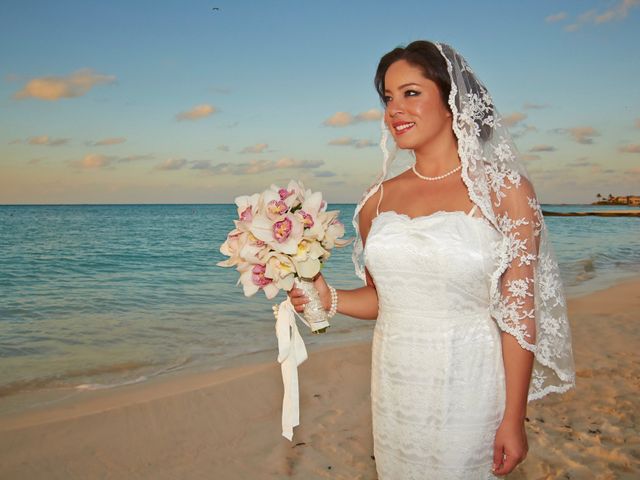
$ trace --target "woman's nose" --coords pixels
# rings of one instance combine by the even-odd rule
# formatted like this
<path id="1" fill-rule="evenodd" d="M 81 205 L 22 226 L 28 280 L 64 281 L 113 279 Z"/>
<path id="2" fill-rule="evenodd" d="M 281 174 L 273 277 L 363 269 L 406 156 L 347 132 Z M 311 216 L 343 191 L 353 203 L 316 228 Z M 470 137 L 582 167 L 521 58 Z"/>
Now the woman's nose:
<path id="1" fill-rule="evenodd" d="M 387 107 L 386 108 L 388 113 L 390 117 L 393 117 L 402 112 L 404 107 L 401 101 L 392 99 L 387 103 Z"/>

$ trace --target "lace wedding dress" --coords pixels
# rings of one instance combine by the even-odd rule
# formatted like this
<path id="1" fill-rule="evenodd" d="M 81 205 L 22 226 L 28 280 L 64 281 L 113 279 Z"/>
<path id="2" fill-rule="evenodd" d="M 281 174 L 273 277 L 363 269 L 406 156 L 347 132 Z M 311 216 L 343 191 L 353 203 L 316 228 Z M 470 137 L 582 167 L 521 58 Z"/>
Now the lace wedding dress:
<path id="1" fill-rule="evenodd" d="M 379 313 L 373 334 L 371 391 L 374 451 L 379 480 L 474 479 L 498 479 L 491 473 L 494 437 L 503 415 L 505 398 L 505 381 L 499 328 L 489 314 L 490 290 L 490 274 L 495 268 L 492 243 L 500 240 L 500 235 L 474 206 L 470 211 L 439 211 L 430 215 L 412 218 L 393 211 L 380 212 L 374 217 L 364 250 L 365 264 L 375 282 L 379 303 Z"/>

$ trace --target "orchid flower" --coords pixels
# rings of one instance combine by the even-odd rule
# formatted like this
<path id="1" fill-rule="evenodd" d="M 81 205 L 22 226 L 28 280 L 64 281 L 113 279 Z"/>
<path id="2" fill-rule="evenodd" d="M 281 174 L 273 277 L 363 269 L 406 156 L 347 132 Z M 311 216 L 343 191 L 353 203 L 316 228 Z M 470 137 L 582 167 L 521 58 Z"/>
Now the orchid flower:
<path id="1" fill-rule="evenodd" d="M 260 194 L 254 194 L 250 196 L 246 195 L 236 197 L 235 202 L 237 206 L 239 219 L 243 222 L 250 222 L 255 214 L 259 209 L 260 198 Z"/>
<path id="2" fill-rule="evenodd" d="M 250 264 L 246 261 L 245 264 L 238 267 L 238 270 L 241 274 L 238 283 L 242 283 L 245 296 L 249 297 L 255 294 L 258 290 L 262 289 L 269 300 L 275 297 L 279 291 L 278 287 L 274 285 L 273 280 L 265 276 L 266 266 L 263 264 Z"/>
<path id="3" fill-rule="evenodd" d="M 265 276 L 271 278 L 277 287 L 285 290 L 289 290 L 293 287 L 296 270 L 294 263 L 289 256 L 277 252 L 271 251 L 265 257 L 266 267 Z"/>
<path id="4" fill-rule="evenodd" d="M 271 220 L 267 215 L 259 214 L 254 217 L 251 227 L 251 233 L 260 240 L 264 241 L 268 245 L 274 250 L 280 253 L 291 254 L 295 254 L 298 249 L 298 245 L 302 238 L 304 227 L 298 216 L 290 213 L 286 213 Z"/>

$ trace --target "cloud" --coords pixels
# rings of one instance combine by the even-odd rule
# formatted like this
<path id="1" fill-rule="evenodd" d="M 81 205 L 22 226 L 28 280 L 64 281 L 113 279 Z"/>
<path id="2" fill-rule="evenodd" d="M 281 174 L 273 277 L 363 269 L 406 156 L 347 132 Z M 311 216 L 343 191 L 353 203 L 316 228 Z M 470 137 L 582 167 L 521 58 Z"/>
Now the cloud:
<path id="1" fill-rule="evenodd" d="M 640 175 L 640 167 L 634 167 L 630 169 L 624 171 L 624 173 L 634 175 Z"/>
<path id="2" fill-rule="evenodd" d="M 283 157 L 277 160 L 251 160 L 250 162 L 238 163 L 223 162 L 216 164 L 212 164 L 209 162 L 201 162 L 196 166 L 195 161 L 191 168 L 206 170 L 214 174 L 248 175 L 266 172 L 271 172 L 278 169 L 304 169 L 317 168 L 325 163 L 321 160 L 314 161 L 293 159 L 289 157 Z"/>
<path id="3" fill-rule="evenodd" d="M 627 17 L 629 10 L 640 5 L 640 0 L 623 0 L 613 7 L 605 11 L 601 15 L 596 15 L 594 21 L 596 24 L 605 23 L 615 20 L 621 20 Z"/>
<path id="4" fill-rule="evenodd" d="M 199 120 L 207 117 L 211 115 L 216 112 L 216 108 L 211 105 L 207 104 L 195 105 L 191 110 L 177 114 L 175 116 L 178 121 L 189 120 Z"/>
<path id="5" fill-rule="evenodd" d="M 226 152 L 230 152 L 228 151 L 230 150 L 228 145 L 219 145 L 217 148 L 218 150 Z"/>
<path id="6" fill-rule="evenodd" d="M 324 121 L 324 125 L 336 127 L 340 127 L 352 124 L 354 120 L 353 116 L 347 112 L 337 112 L 328 119 Z"/>
<path id="7" fill-rule="evenodd" d="M 347 146 L 352 145 L 355 143 L 355 139 L 351 137 L 343 136 L 345 137 L 340 137 L 329 141 L 327 145 L 340 146 Z"/>
<path id="8" fill-rule="evenodd" d="M 587 126 L 582 126 L 580 127 L 575 127 L 566 129 L 564 128 L 558 128 L 550 130 L 554 133 L 558 133 L 563 134 L 567 133 L 576 141 L 581 144 L 593 144 L 593 137 L 601 135 L 593 127 Z"/>
<path id="9" fill-rule="evenodd" d="M 640 153 L 640 144 L 630 144 L 619 147 L 618 151 L 622 153 Z"/>
<path id="10" fill-rule="evenodd" d="M 528 151 L 533 152 L 549 152 L 554 151 L 557 149 L 555 147 L 548 145 L 535 145 Z"/>
<path id="11" fill-rule="evenodd" d="M 566 12 L 559 12 L 555 14 L 552 14 L 546 17 L 545 20 L 548 23 L 552 23 L 557 22 L 564 19 L 566 16 Z"/>
<path id="12" fill-rule="evenodd" d="M 86 169 L 99 169 L 108 167 L 116 161 L 116 157 L 102 155 L 100 154 L 88 154 L 79 161 L 72 162 L 72 166 L 73 165 L 79 168 Z"/>
<path id="13" fill-rule="evenodd" d="M 119 144 L 126 142 L 126 138 L 122 137 L 109 137 L 111 138 L 107 138 L 91 143 L 90 144 L 90 145 L 95 146 L 109 146 Z"/>
<path id="14" fill-rule="evenodd" d="M 640 118 L 639 118 L 635 120 L 635 126 L 636 128 L 640 128 Z"/>
<path id="15" fill-rule="evenodd" d="M 519 157 L 524 161 L 531 161 L 540 159 L 540 156 L 538 155 L 527 154 L 523 154 Z"/>
<path id="16" fill-rule="evenodd" d="M 131 155 L 123 157 L 110 156 L 99 154 L 91 153 L 86 155 L 80 160 L 68 162 L 70 165 L 77 168 L 86 170 L 95 169 L 113 168 L 113 165 L 117 163 L 128 163 L 141 160 L 146 160 L 154 158 L 152 154 L 140 155 Z"/>
<path id="17" fill-rule="evenodd" d="M 314 172 L 313 176 L 316 177 L 321 177 L 325 178 L 328 177 L 332 177 L 336 176 L 336 173 L 331 171 L 324 170 L 322 171 L 318 171 Z"/>
<path id="18" fill-rule="evenodd" d="M 288 157 L 283 157 L 277 160 L 267 160 L 263 159 L 240 163 L 223 162 L 214 164 L 209 160 L 204 160 L 190 161 L 182 159 L 170 159 L 155 167 L 154 170 L 178 170 L 187 167 L 191 169 L 205 171 L 211 174 L 218 175 L 250 175 L 277 170 L 294 169 L 310 169 L 317 168 L 325 163 L 321 160 L 314 161 L 304 160 L 299 160 Z M 331 176 L 327 174 L 319 174 L 318 176 Z"/>
<path id="19" fill-rule="evenodd" d="M 53 139 L 46 135 L 41 136 L 29 137 L 26 142 L 26 143 L 30 145 L 43 146 L 58 146 L 65 145 L 69 143 L 70 139 L 66 138 Z M 16 143 L 20 143 L 19 141 Z"/>
<path id="20" fill-rule="evenodd" d="M 161 163 L 161 164 L 154 167 L 157 170 L 177 170 L 181 169 L 186 166 L 187 160 L 183 158 L 170 158 Z"/>
<path id="21" fill-rule="evenodd" d="M 378 110 L 374 108 L 367 111 L 363 112 L 362 112 L 356 115 L 356 121 L 373 121 L 380 120 L 382 116 L 382 113 Z"/>
<path id="22" fill-rule="evenodd" d="M 354 146 L 359 149 L 361 148 L 365 148 L 369 147 L 376 146 L 376 143 L 369 140 L 361 139 L 356 141 Z"/>
<path id="23" fill-rule="evenodd" d="M 588 161 L 588 157 L 581 157 L 569 163 L 566 166 L 577 167 L 593 166 L 598 165 L 591 161 Z"/>
<path id="24" fill-rule="evenodd" d="M 341 111 L 337 112 L 322 123 L 326 126 L 337 127 L 342 127 L 365 121 L 373 121 L 381 119 L 382 113 L 376 109 L 371 109 L 357 114 L 355 116 L 350 113 Z"/>
<path id="25" fill-rule="evenodd" d="M 583 144 L 593 144 L 593 139 L 592 137 L 601 135 L 592 127 L 586 126 L 584 127 L 579 127 L 569 128 L 568 130 L 571 135 L 578 143 Z"/>
<path id="26" fill-rule="evenodd" d="M 116 160 L 119 162 L 130 162 L 142 160 L 146 160 L 155 158 L 154 155 L 150 154 L 146 154 L 142 155 L 131 155 L 123 157 L 120 157 Z"/>
<path id="27" fill-rule="evenodd" d="M 575 22 L 564 27 L 565 30 L 571 32 L 576 31 L 583 26 L 587 24 L 599 25 L 605 23 L 617 20 L 620 21 L 627 17 L 631 9 L 640 6 L 640 0 L 621 0 L 616 4 L 600 13 L 595 9 L 588 10 L 579 15 Z"/>
<path id="28" fill-rule="evenodd" d="M 30 98 L 51 101 L 56 101 L 62 98 L 72 98 L 79 97 L 84 95 L 95 86 L 102 84 L 109 84 L 116 83 L 116 77 L 111 75 L 105 75 L 94 73 L 93 69 L 85 68 L 63 77 L 55 76 L 47 76 L 30 79 L 23 88 L 11 97 L 18 100 Z"/>
<path id="29" fill-rule="evenodd" d="M 210 169 L 211 167 L 211 162 L 208 160 L 199 160 L 197 161 L 193 161 L 192 160 L 190 169 L 205 170 Z"/>
<path id="30" fill-rule="evenodd" d="M 325 163 L 322 161 L 310 161 L 296 160 L 289 157 L 284 157 L 274 162 L 275 168 L 315 168 Z"/>
<path id="31" fill-rule="evenodd" d="M 530 103 L 531 102 L 526 102 L 523 106 L 524 109 L 541 109 L 549 107 L 547 106 L 549 105 Z"/>
<path id="32" fill-rule="evenodd" d="M 359 149 L 361 148 L 365 148 L 378 145 L 376 143 L 369 140 L 363 139 L 357 139 L 352 137 L 344 136 L 329 141 L 327 145 L 338 146 L 352 146 Z"/>
<path id="33" fill-rule="evenodd" d="M 255 154 L 264 152 L 268 146 L 268 144 L 264 143 L 259 143 L 252 146 L 248 146 L 243 149 L 239 152 L 244 154 L 249 153 Z"/>
<path id="34" fill-rule="evenodd" d="M 538 129 L 534 126 L 529 125 L 525 124 L 518 124 L 520 125 L 516 125 L 517 129 L 513 128 L 510 129 L 511 134 L 514 139 L 519 138 L 532 131 L 538 131 Z"/>
<path id="35" fill-rule="evenodd" d="M 515 112 L 507 116 L 503 117 L 501 122 L 502 124 L 503 125 L 507 127 L 511 127 L 516 125 L 527 117 L 527 115 L 523 113 L 519 112 Z"/>

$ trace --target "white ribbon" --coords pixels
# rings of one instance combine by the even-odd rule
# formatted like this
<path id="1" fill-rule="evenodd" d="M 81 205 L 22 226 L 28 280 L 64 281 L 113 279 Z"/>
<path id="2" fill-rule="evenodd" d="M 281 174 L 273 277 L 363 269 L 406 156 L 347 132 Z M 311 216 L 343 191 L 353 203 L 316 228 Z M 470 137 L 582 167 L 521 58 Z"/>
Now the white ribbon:
<path id="1" fill-rule="evenodd" d="M 306 347 L 298 330 L 295 318 L 296 314 L 310 328 L 309 323 L 296 312 L 288 297 L 278 307 L 275 327 L 279 353 L 277 360 L 281 365 L 284 393 L 282 408 L 282 435 L 292 442 L 293 435 L 293 427 L 299 425 L 299 396 L 298 373 L 297 367 L 308 358 Z"/>

